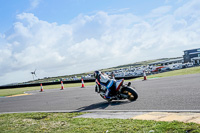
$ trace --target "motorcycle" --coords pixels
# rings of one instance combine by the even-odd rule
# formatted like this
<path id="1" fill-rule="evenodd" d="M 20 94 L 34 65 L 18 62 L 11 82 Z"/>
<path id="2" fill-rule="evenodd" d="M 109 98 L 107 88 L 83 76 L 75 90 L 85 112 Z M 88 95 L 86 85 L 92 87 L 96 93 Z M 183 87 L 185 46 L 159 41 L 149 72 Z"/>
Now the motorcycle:
<path id="1" fill-rule="evenodd" d="M 131 82 L 130 82 L 127 84 L 123 85 L 124 79 L 120 79 L 122 80 L 116 80 L 116 84 L 118 84 L 118 87 L 117 87 L 114 95 L 113 93 L 111 99 L 108 99 L 104 98 L 105 94 L 107 90 L 107 88 L 106 87 L 102 85 L 96 80 L 95 91 L 95 92 L 99 93 L 102 98 L 108 101 L 117 100 L 123 100 L 128 99 L 130 101 L 135 101 L 138 97 L 138 95 L 136 91 L 132 86 L 131 88 Z"/>

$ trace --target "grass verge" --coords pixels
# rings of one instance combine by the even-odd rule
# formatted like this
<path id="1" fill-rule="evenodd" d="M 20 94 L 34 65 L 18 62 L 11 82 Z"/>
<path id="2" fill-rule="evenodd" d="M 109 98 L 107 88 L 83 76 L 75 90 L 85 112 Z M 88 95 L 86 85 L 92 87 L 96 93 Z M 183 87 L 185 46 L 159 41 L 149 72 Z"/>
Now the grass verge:
<path id="1" fill-rule="evenodd" d="M 18 113 L 14 114 L 0 114 L 0 132 L 3 133 L 10 132 L 8 133 L 21 132 L 63 132 L 72 133 L 79 132 L 88 133 L 92 132 L 94 133 L 96 132 L 101 133 L 111 132 L 115 133 L 120 132 L 133 132 L 133 133 L 137 132 L 142 133 L 146 132 L 147 133 L 151 132 L 158 133 L 164 132 L 169 133 L 173 132 L 182 133 L 190 132 L 190 133 L 194 132 L 195 133 L 200 132 L 200 126 L 199 124 L 191 123 L 184 123 L 175 121 L 171 122 L 144 121 L 144 120 L 121 119 L 102 119 L 80 118 L 72 118 L 74 117 L 82 114 L 84 113 Z"/>
<path id="2" fill-rule="evenodd" d="M 0 96 L 9 96 L 13 95 L 22 94 L 25 92 L 29 91 L 36 90 L 40 91 L 40 86 L 37 86 L 33 87 L 28 87 L 18 88 L 4 89 L 0 89 Z M 46 85 L 48 86 L 43 86 L 44 91 L 46 89 L 56 89 L 56 88 L 60 89 L 61 87 L 61 85 Z M 81 83 L 74 83 L 70 84 L 64 84 L 64 88 L 74 87 L 78 87 L 79 85 L 81 88 Z M 89 83 L 85 83 L 85 87 L 86 86 L 94 85 L 96 83 L 90 82 Z"/>

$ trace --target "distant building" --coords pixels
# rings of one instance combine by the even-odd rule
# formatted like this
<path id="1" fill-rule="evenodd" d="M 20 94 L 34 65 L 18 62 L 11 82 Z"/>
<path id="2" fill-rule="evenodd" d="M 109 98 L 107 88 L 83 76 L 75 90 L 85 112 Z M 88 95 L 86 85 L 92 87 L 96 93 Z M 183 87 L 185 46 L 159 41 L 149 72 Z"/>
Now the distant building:
<path id="1" fill-rule="evenodd" d="M 163 66 L 173 64 L 179 63 L 183 63 L 183 58 L 178 58 L 174 59 L 169 59 L 155 62 L 148 64 L 150 66 Z"/>
<path id="2" fill-rule="evenodd" d="M 200 48 L 196 49 L 186 50 L 185 49 L 183 57 L 184 59 L 184 63 L 193 62 L 195 64 L 200 64 Z"/>

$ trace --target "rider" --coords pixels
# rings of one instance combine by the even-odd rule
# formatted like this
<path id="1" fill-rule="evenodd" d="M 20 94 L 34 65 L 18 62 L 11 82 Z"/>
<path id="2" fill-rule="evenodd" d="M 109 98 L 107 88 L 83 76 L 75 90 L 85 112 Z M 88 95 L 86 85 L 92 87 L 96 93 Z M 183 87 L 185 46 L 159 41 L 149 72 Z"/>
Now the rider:
<path id="1" fill-rule="evenodd" d="M 109 99 L 113 98 L 111 96 L 111 92 L 112 94 L 117 90 L 118 90 L 120 85 L 122 84 L 123 80 L 119 82 L 115 82 L 117 81 L 115 79 L 111 79 L 108 77 L 109 76 L 105 74 L 100 71 L 96 71 L 94 72 L 94 76 L 95 78 L 97 83 L 106 87 L 107 89 L 106 93 L 105 94 L 104 98 Z"/>

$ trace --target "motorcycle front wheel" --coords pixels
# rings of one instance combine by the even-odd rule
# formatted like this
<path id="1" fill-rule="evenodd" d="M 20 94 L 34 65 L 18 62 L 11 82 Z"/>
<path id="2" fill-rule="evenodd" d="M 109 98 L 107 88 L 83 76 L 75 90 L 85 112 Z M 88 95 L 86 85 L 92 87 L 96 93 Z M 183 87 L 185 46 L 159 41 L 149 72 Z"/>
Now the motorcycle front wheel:
<path id="1" fill-rule="evenodd" d="M 122 92 L 123 94 L 128 95 L 128 100 L 130 101 L 134 101 L 138 98 L 138 94 L 137 93 L 133 88 L 129 87 L 124 87 L 126 88 L 123 88 Z"/>

